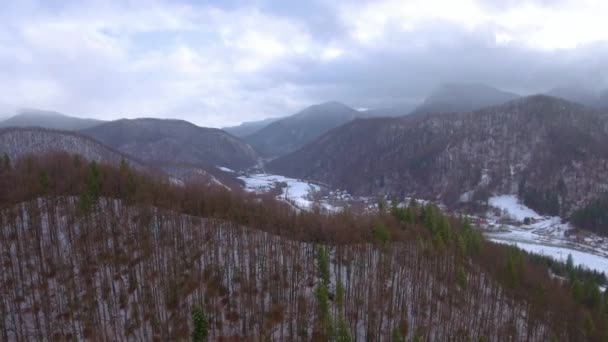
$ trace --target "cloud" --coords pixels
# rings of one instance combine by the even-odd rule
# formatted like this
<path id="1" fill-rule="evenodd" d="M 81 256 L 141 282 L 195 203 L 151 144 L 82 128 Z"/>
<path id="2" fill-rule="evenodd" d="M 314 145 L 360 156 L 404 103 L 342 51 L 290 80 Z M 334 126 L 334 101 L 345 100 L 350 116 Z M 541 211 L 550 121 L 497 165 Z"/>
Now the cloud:
<path id="1" fill-rule="evenodd" d="M 36 107 L 78 115 L 109 119 L 142 116 L 183 118 L 204 126 L 220 126 L 290 113 L 312 103 L 335 99 L 356 107 L 368 108 L 419 101 L 433 88 L 443 82 L 482 82 L 522 93 L 538 92 L 557 85 L 583 81 L 597 87 L 608 86 L 608 26 L 600 14 L 608 12 L 608 5 L 598 1 L 457 1 L 320 1 L 290 2 L 274 0 L 190 1 L 146 0 L 126 1 L 43 1 L 25 0 L 0 5 L 0 91 L 4 96 L 1 108 Z"/>

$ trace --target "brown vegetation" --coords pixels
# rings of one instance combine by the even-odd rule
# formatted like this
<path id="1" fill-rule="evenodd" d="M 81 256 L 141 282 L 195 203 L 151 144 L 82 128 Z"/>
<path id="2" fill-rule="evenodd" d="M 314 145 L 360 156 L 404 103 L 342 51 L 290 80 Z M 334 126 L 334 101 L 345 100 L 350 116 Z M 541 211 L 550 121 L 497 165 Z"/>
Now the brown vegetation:
<path id="1" fill-rule="evenodd" d="M 594 287 L 550 276 L 546 269 L 515 249 L 486 242 L 465 220 L 443 216 L 434 206 L 411 205 L 407 208 L 386 208 L 376 214 L 357 215 L 348 212 L 332 215 L 310 212 L 295 213 L 289 206 L 274 200 L 195 184 L 180 186 L 128 169 L 90 163 L 73 156 L 60 154 L 26 158 L 6 167 L 0 165 L 0 340 L 64 340 L 69 339 L 122 340 L 181 340 L 189 338 L 192 329 L 191 314 L 194 307 L 202 307 L 207 317 L 210 340 L 326 340 L 349 337 L 358 340 L 389 340 L 394 336 L 424 340 L 604 340 L 608 331 L 605 298 Z"/>

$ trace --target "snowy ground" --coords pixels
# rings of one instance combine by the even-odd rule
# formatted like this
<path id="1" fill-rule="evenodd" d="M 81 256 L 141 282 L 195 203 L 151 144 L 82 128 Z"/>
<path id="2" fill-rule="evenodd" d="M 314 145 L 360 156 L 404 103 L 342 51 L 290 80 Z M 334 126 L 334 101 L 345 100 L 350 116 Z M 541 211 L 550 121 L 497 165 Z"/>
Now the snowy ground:
<path id="1" fill-rule="evenodd" d="M 543 216 L 522 204 L 515 195 L 501 195 L 489 199 L 488 203 L 496 209 L 488 213 L 485 218 L 479 218 L 479 222 L 487 238 L 495 242 L 515 245 L 527 251 L 552 257 L 557 260 L 565 261 L 570 253 L 575 264 L 600 271 L 608 274 L 608 241 L 601 237 L 590 233 L 580 234 L 566 234 L 571 228 L 570 223 L 563 222 L 560 217 Z"/>
<path id="2" fill-rule="evenodd" d="M 276 188 L 281 188 L 281 192 L 276 198 L 284 200 L 292 204 L 299 209 L 308 210 L 312 209 L 315 204 L 328 211 L 335 211 L 336 208 L 321 200 L 314 200 L 315 195 L 321 191 L 322 187 L 316 184 L 309 182 L 286 177 L 278 175 L 264 174 L 250 174 L 237 177 L 246 183 L 244 190 L 257 193 L 266 193 Z"/>
<path id="3" fill-rule="evenodd" d="M 494 242 L 515 245 L 523 250 L 552 257 L 559 261 L 565 261 L 570 253 L 575 264 L 608 274 L 608 239 L 589 233 L 566 234 L 572 228 L 570 224 L 558 217 L 544 216 L 523 205 L 515 195 L 501 195 L 490 198 L 488 202 L 493 209 L 486 214 L 478 217 L 473 217 L 483 230 L 486 237 Z M 282 191 L 276 198 L 289 202 L 297 208 L 304 210 L 309 210 L 316 206 L 327 211 L 338 211 L 357 202 L 366 210 L 373 210 L 377 207 L 375 199 L 354 197 L 344 191 L 336 190 L 331 191 L 319 185 L 309 182 L 277 175 L 261 173 L 242 175 L 237 177 L 245 182 L 245 190 L 258 193 L 266 193 L 279 187 Z M 401 205 L 406 205 L 407 200 Z"/>

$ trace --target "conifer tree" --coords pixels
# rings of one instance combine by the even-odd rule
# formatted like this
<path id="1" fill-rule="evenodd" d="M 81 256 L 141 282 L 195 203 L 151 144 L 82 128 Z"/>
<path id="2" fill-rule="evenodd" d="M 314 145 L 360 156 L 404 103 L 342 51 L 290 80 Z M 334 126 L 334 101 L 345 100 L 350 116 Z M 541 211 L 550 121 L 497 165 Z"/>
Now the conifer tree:
<path id="1" fill-rule="evenodd" d="M 392 332 L 391 337 L 391 342 L 404 342 L 404 339 L 400 331 L 397 327 L 395 327 Z"/>
<path id="2" fill-rule="evenodd" d="M 11 163 L 10 158 L 7 153 L 4 153 L 2 160 L 2 168 L 0 169 L 7 171 L 5 170 L 10 170 L 11 166 Z"/>
<path id="3" fill-rule="evenodd" d="M 192 313 L 192 322 L 193 326 L 192 331 L 192 342 L 202 342 L 206 340 L 208 335 L 208 322 L 203 310 L 201 306 L 195 306 Z"/>

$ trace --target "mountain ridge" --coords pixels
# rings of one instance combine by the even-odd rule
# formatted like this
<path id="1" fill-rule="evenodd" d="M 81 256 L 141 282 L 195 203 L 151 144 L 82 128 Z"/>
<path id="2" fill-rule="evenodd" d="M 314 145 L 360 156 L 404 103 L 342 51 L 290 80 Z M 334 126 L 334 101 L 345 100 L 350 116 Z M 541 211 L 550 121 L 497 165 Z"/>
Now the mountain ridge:
<path id="1" fill-rule="evenodd" d="M 7 118 L 0 122 L 0 127 L 37 127 L 62 130 L 68 130 L 75 131 L 92 127 L 106 121 L 86 118 L 80 118 L 66 115 L 59 112 L 35 109 L 22 109 L 15 115 Z"/>
<path id="2" fill-rule="evenodd" d="M 241 140 L 220 129 L 200 127 L 184 120 L 170 119 L 138 118 L 140 119 L 123 119 L 110 122 L 80 131 L 123 152 L 150 162 L 184 163 L 197 164 L 208 164 L 233 168 L 245 168 L 254 165 L 257 160 L 257 155 L 251 147 Z"/>
<path id="3" fill-rule="evenodd" d="M 567 216 L 608 190 L 608 180 L 602 181 L 601 175 L 608 171 L 608 120 L 583 106 L 560 99 L 543 95 L 535 95 L 472 112 L 375 119 L 360 119 L 335 129 L 298 151 L 272 161 L 267 165 L 269 170 L 289 176 L 319 181 L 363 195 L 379 194 L 397 197 L 413 196 L 442 201 L 451 204 L 458 203 L 464 193 L 474 191 L 478 197 L 486 197 L 491 193 L 516 193 L 534 203 L 530 206 L 541 211 Z"/>
<path id="4" fill-rule="evenodd" d="M 285 154 L 296 150 L 318 137 L 330 129 L 339 126 L 352 120 L 360 113 L 354 109 L 336 101 L 327 102 L 310 106 L 294 114 L 275 121 L 244 139 L 259 153 L 268 156 L 273 156 Z"/>

